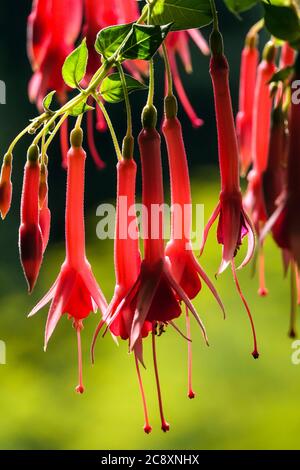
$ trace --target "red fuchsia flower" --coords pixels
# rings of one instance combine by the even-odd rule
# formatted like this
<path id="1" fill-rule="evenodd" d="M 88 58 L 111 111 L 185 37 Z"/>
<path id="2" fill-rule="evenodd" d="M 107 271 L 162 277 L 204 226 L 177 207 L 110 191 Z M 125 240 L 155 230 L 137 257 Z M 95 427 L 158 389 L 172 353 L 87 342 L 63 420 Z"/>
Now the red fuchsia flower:
<path id="1" fill-rule="evenodd" d="M 255 94 L 253 124 L 253 132 L 252 149 L 254 166 L 259 176 L 266 170 L 267 164 L 271 123 L 272 99 L 269 82 L 276 71 L 275 59 L 276 53 L 276 49 L 273 42 L 269 42 L 265 47 L 263 54 L 263 59 L 258 68 L 257 80 Z"/>
<path id="2" fill-rule="evenodd" d="M 47 159 L 45 156 L 45 162 L 41 164 L 40 184 L 39 189 L 39 223 L 41 230 L 43 241 L 43 253 L 46 249 L 48 244 L 50 234 L 51 218 L 51 214 L 50 210 L 48 206 L 48 176 L 47 163 Z"/>
<path id="3" fill-rule="evenodd" d="M 84 204 L 84 176 L 86 155 L 82 147 L 83 133 L 81 129 L 77 129 L 72 132 L 71 139 L 71 148 L 68 153 L 68 167 L 66 213 L 66 259 L 62 266 L 59 276 L 49 291 L 30 313 L 30 317 L 34 315 L 48 303 L 52 301 L 48 315 L 45 333 L 45 350 L 56 326 L 63 314 L 67 314 L 69 318 L 73 318 L 73 325 L 77 332 L 78 346 L 79 382 L 75 390 L 79 393 L 84 393 L 82 378 L 81 337 L 81 331 L 83 327 L 83 321 L 92 310 L 96 312 L 98 307 L 103 314 L 107 308 L 107 303 L 95 279 L 90 266 L 86 258 L 85 247 Z"/>
<path id="4" fill-rule="evenodd" d="M 277 201 L 277 207 L 265 226 L 261 236 L 261 242 L 268 232 L 272 229 L 273 235 L 278 245 L 282 248 L 289 251 L 292 258 L 300 268 L 300 226 L 298 214 L 300 197 L 299 184 L 298 184 L 300 173 L 300 162 L 299 158 L 300 144 L 299 126 L 300 124 L 300 105 L 292 100 L 289 121 L 289 135 L 287 179 L 287 185 L 284 197 Z M 295 68 L 296 68 L 292 82 L 300 79 L 300 75 L 299 56 L 298 56 Z"/>
<path id="5" fill-rule="evenodd" d="M 32 145 L 29 149 L 27 157 L 27 162 L 25 166 L 21 206 L 21 223 L 19 231 L 19 243 L 20 259 L 28 285 L 29 293 L 33 290 L 41 267 L 43 256 L 43 242 L 42 235 L 39 223 L 39 185 L 40 177 L 39 150 L 36 145 Z"/>
<path id="6" fill-rule="evenodd" d="M 240 164 L 242 176 L 246 174 L 252 162 L 252 147 L 253 112 L 256 78 L 259 56 L 259 52 L 257 48 L 257 36 L 247 37 L 242 54 L 240 77 L 239 110 L 236 120 L 236 126 L 240 155 Z"/>
<path id="7" fill-rule="evenodd" d="M 111 332 L 115 337 L 119 337 L 123 340 L 129 340 L 130 336 L 134 313 L 133 309 L 129 307 L 120 308 L 126 297 L 135 284 L 139 275 L 141 264 L 141 258 L 139 250 L 139 237 L 136 216 L 134 212 L 135 202 L 136 172 L 137 170 L 135 161 L 131 158 L 124 158 L 117 164 L 117 209 L 116 216 L 115 249 L 114 253 L 115 259 L 116 285 L 114 295 L 105 315 L 105 319 L 100 322 L 94 336 L 92 346 L 92 359 L 94 363 L 94 350 L 97 337 L 105 323 L 109 323 L 109 327 Z M 142 361 L 142 338 L 146 337 L 152 329 L 152 323 L 145 321 L 142 331 L 141 337 L 136 343 L 134 347 L 135 363 L 142 397 L 145 419 L 144 431 L 148 434 L 152 429 L 149 423 L 148 412 L 143 384 L 139 366 L 139 357 Z M 115 316 L 117 309 L 120 309 L 119 314 Z M 109 321 L 114 318 L 112 322 Z"/>
<path id="8" fill-rule="evenodd" d="M 143 364 L 142 338 L 152 329 L 152 338 L 153 356 L 162 428 L 165 432 L 169 430 L 169 424 L 165 421 L 159 380 L 156 353 L 156 332 L 162 333 L 165 326 L 169 324 L 175 327 L 173 320 L 180 316 L 181 312 L 180 302 L 184 302 L 187 307 L 197 320 L 207 341 L 206 331 L 203 324 L 185 292 L 171 274 L 169 266 L 165 258 L 164 249 L 164 237 L 163 233 L 164 221 L 162 210 L 164 200 L 161 155 L 161 139 L 155 128 L 156 122 L 156 109 L 152 106 L 147 106 L 144 111 L 143 118 L 143 129 L 139 136 L 139 143 L 142 165 L 143 191 L 143 218 L 144 236 L 144 257 L 135 283 L 119 305 L 110 321 L 109 326 L 120 316 L 121 312 L 126 312 L 128 324 L 127 329 L 130 350 L 135 352 L 137 360 Z M 149 432 L 147 416 L 145 413 L 146 424 L 145 431 Z"/>
<path id="9" fill-rule="evenodd" d="M 37 103 L 38 107 L 42 108 L 42 101 L 44 97 L 49 90 L 56 90 L 59 97 L 62 101 L 65 99 L 66 89 L 61 73 L 61 69 L 65 59 L 74 48 L 74 44 L 79 34 L 82 21 L 82 0 L 41 0 L 36 0 L 33 4 L 33 9 L 28 21 L 28 37 L 27 46 L 29 55 L 34 73 L 29 85 L 29 95 L 31 100 Z"/>
<path id="10" fill-rule="evenodd" d="M 221 190 L 220 199 L 205 229 L 201 250 L 202 254 L 208 235 L 209 231 L 215 220 L 219 217 L 217 232 L 218 242 L 223 245 L 222 260 L 217 274 L 220 274 L 231 264 L 236 286 L 247 311 L 252 328 L 254 343 L 253 357 L 258 358 L 256 336 L 253 321 L 249 308 L 240 288 L 236 274 L 234 259 L 242 243 L 243 238 L 248 234 L 248 252 L 240 267 L 244 267 L 252 259 L 255 246 L 255 237 L 252 224 L 243 207 L 239 176 L 239 161 L 237 137 L 235 130 L 229 83 L 229 66 L 223 51 L 223 40 L 219 31 L 215 29 L 211 36 L 211 45 L 212 55 L 210 65 L 210 73 L 212 77 L 218 135 L 219 161 L 221 176 Z"/>
<path id="11" fill-rule="evenodd" d="M 282 104 L 280 104 L 272 111 L 272 121 L 270 141 L 269 152 L 268 165 L 263 177 L 263 196 L 266 214 L 268 220 L 276 210 L 286 190 L 286 171 L 288 155 L 288 146 L 289 140 L 285 114 L 282 108 Z M 273 237 L 276 243 L 277 227 L 277 223 L 272 228 Z"/>
<path id="12" fill-rule="evenodd" d="M 180 57 L 187 73 L 192 73 L 192 65 L 189 48 L 189 38 L 192 38 L 197 46 L 203 54 L 208 55 L 209 53 L 209 46 L 199 30 L 190 30 L 186 31 L 174 32 L 169 34 L 166 40 L 166 44 L 169 54 L 169 58 L 176 90 L 181 103 L 193 126 L 196 128 L 200 127 L 203 123 L 202 119 L 198 117 L 187 95 L 182 82 L 179 72 L 176 59 L 176 55 L 177 53 Z"/>
<path id="13" fill-rule="evenodd" d="M 251 215 L 258 237 L 267 218 L 263 196 L 263 174 L 267 168 L 269 149 L 271 123 L 272 99 L 270 88 L 270 81 L 276 70 L 275 59 L 276 49 L 273 42 L 269 42 L 265 47 L 263 54 L 263 59 L 258 68 L 257 81 L 255 93 L 253 123 L 253 136 L 252 144 L 253 168 L 248 177 L 248 186 L 244 201 L 244 206 Z M 268 292 L 265 286 L 264 259 L 263 245 L 259 245 L 259 274 L 260 284 L 258 292 L 260 296 L 266 296 Z"/>
<path id="14" fill-rule="evenodd" d="M 172 204 L 171 229 L 171 239 L 166 247 L 165 253 L 170 263 L 171 272 L 173 276 L 190 299 L 195 298 L 202 288 L 201 279 L 205 282 L 215 297 L 224 312 L 224 308 L 220 299 L 213 285 L 193 254 L 190 237 L 192 226 L 192 204 L 190 183 L 187 159 L 183 138 L 181 125 L 177 117 L 177 103 L 175 97 L 172 95 L 165 98 L 165 117 L 163 125 L 163 131 L 167 145 L 170 171 Z M 194 398 L 195 394 L 192 388 L 192 374 L 191 369 L 192 357 L 191 344 L 189 340 L 188 344 L 189 346 L 189 381 L 188 394 L 189 398 Z M 186 315 L 188 338 L 190 341 L 190 333 L 189 316 L 187 311 Z"/>
<path id="15" fill-rule="evenodd" d="M 2 167 L 1 169 L 0 182 L 0 211 L 2 219 L 4 220 L 10 209 L 12 197 L 12 184 L 11 180 L 12 166 L 12 155 L 8 153 L 4 156 Z"/>

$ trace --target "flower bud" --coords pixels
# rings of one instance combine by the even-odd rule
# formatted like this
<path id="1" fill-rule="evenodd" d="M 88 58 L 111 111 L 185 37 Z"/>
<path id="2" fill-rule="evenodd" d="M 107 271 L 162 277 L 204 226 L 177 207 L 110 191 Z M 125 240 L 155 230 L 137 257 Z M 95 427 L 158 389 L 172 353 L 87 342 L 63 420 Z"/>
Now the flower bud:
<path id="1" fill-rule="evenodd" d="M 0 184 L 0 211 L 2 219 L 4 219 L 9 211 L 11 205 L 12 193 L 11 173 L 12 171 L 12 154 L 6 154 L 3 163 L 1 171 Z"/>

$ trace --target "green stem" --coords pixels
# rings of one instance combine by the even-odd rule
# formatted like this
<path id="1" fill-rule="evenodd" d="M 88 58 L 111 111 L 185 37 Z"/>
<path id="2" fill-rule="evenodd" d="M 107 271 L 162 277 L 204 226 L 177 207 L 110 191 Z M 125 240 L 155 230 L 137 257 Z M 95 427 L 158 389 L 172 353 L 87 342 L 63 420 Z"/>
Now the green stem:
<path id="1" fill-rule="evenodd" d="M 215 0 L 210 0 L 211 8 L 213 17 L 213 21 L 214 29 L 215 31 L 219 31 L 218 15 L 215 3 Z"/>
<path id="2" fill-rule="evenodd" d="M 147 105 L 148 107 L 152 107 L 154 102 L 155 82 L 154 63 L 153 59 L 151 59 L 149 63 L 149 90 L 148 94 Z"/>
<path id="3" fill-rule="evenodd" d="M 22 131 L 21 131 L 11 143 L 7 151 L 8 154 L 13 154 L 13 151 L 16 145 L 21 139 L 21 138 L 29 132 L 33 125 L 33 123 L 31 123 Z"/>
<path id="4" fill-rule="evenodd" d="M 110 131 L 114 146 L 118 160 L 122 160 L 122 154 L 118 141 L 112 122 L 107 111 L 105 107 L 98 96 L 95 93 L 93 96 L 95 100 L 100 108 L 104 116 L 108 126 L 109 130 Z"/>
<path id="5" fill-rule="evenodd" d="M 53 140 L 55 136 L 59 130 L 64 121 L 67 119 L 68 115 L 66 112 L 57 124 L 51 134 L 44 146 L 44 150 L 43 155 L 47 154 L 47 151 L 49 146 Z"/>
<path id="6" fill-rule="evenodd" d="M 126 137 L 129 137 L 128 138 L 132 137 L 132 113 L 131 108 L 128 91 L 127 88 L 125 75 L 121 64 L 119 63 L 118 62 L 117 66 L 120 76 L 123 88 L 123 90 L 125 101 L 127 117 L 127 128 Z"/>
<path id="7" fill-rule="evenodd" d="M 173 96 L 173 80 L 171 68 L 166 45 L 163 43 L 162 47 L 164 60 L 167 77 L 168 89 L 168 96 Z"/>

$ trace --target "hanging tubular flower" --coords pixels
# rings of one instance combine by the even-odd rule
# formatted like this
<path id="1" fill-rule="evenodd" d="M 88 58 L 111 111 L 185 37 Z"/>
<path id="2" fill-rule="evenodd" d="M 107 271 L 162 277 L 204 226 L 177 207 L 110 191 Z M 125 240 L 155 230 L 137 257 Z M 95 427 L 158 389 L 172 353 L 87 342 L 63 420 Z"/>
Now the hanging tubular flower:
<path id="1" fill-rule="evenodd" d="M 47 164 L 48 160 L 45 155 L 44 161 L 41 165 L 40 181 L 39 192 L 39 223 L 41 230 L 43 241 L 43 252 L 45 252 L 49 241 L 51 221 L 51 214 L 50 210 L 48 206 L 48 173 Z"/>
<path id="2" fill-rule="evenodd" d="M 239 179 L 238 145 L 235 131 L 231 99 L 229 85 L 229 67 L 225 55 L 213 52 L 211 60 L 210 69 L 213 84 L 218 135 L 219 159 L 221 175 L 221 189 L 220 200 L 209 221 L 205 229 L 201 251 L 202 253 L 210 228 L 219 215 L 218 231 L 217 234 L 218 242 L 223 245 L 223 252 L 222 261 L 217 274 L 220 274 L 226 269 L 233 259 L 242 243 L 242 239 L 248 234 L 248 252 L 241 266 L 245 266 L 251 259 L 253 255 L 255 243 L 255 239 L 251 222 L 243 208 Z M 216 40 L 214 35 L 212 41 Z"/>
<path id="3" fill-rule="evenodd" d="M 2 219 L 4 220 L 10 209 L 12 197 L 12 184 L 11 180 L 12 166 L 12 154 L 7 153 L 4 157 L 2 166 L 1 170 L 0 181 L 0 211 Z"/>
<path id="4" fill-rule="evenodd" d="M 162 210 L 164 202 L 161 156 L 161 139 L 155 128 L 157 119 L 157 114 L 154 106 L 150 105 L 145 108 L 143 115 L 143 129 L 139 136 L 139 146 L 142 164 L 143 194 L 144 257 L 139 272 L 137 280 L 119 305 L 109 323 L 109 327 L 118 318 L 122 311 L 126 313 L 128 323 L 127 330 L 129 334 L 129 349 L 134 352 L 138 361 L 144 365 L 142 339 L 151 328 L 152 332 L 152 346 L 158 397 L 162 428 L 164 432 L 169 431 L 169 425 L 165 420 L 158 374 L 155 339 L 156 333 L 164 331 L 164 326 L 169 324 L 174 325 L 172 321 L 181 315 L 180 301 L 184 303 L 197 320 L 207 343 L 207 335 L 203 324 L 185 292 L 173 277 L 164 254 L 164 237 L 163 233 L 164 221 Z"/>
<path id="5" fill-rule="evenodd" d="M 261 234 L 261 243 L 267 234 L 271 229 L 277 243 L 281 248 L 289 251 L 291 257 L 299 268 L 300 266 L 300 226 L 298 214 L 299 210 L 300 196 L 299 188 L 300 164 L 299 156 L 300 142 L 299 128 L 300 122 L 300 105 L 292 100 L 289 119 L 289 142 L 287 180 L 287 185 L 285 195 L 278 202 L 278 206 L 266 224 Z M 295 73 L 292 81 L 300 80 L 300 59 L 298 55 L 295 67 Z"/>
<path id="6" fill-rule="evenodd" d="M 242 54 L 240 77 L 239 110 L 236 120 L 236 126 L 240 155 L 240 164 L 242 176 L 246 174 L 252 162 L 252 140 L 253 118 L 253 110 L 255 90 L 256 78 L 259 55 L 257 47 L 257 36 L 247 37 Z"/>
<path id="7" fill-rule="evenodd" d="M 139 249 L 139 239 L 136 215 L 134 211 L 135 203 L 136 171 L 136 164 L 132 157 L 128 158 L 127 157 L 118 162 L 117 169 L 117 203 L 114 257 L 115 257 L 116 286 L 113 298 L 107 310 L 104 320 L 99 323 L 94 336 L 92 346 L 92 359 L 94 363 L 94 350 L 97 337 L 105 323 L 105 319 L 110 324 L 109 328 L 111 332 L 115 337 L 119 337 L 123 340 L 128 340 L 130 336 L 134 310 L 130 308 L 121 308 L 118 316 L 114 316 L 118 308 L 119 308 L 134 285 L 140 272 L 141 260 Z M 138 350 L 141 346 L 141 341 L 137 343 L 134 351 L 136 368 L 142 397 L 145 419 L 144 431 L 149 434 L 152 429 L 149 423 L 148 413 L 144 389 L 140 371 L 138 357 L 139 355 Z M 152 322 L 145 322 L 142 333 L 142 337 L 146 337 L 152 329 Z M 111 323 L 110 320 L 114 317 L 115 318 Z"/>
<path id="8" fill-rule="evenodd" d="M 29 293 L 33 290 L 41 267 L 43 256 L 43 242 L 42 235 L 39 223 L 39 189 L 40 177 L 39 150 L 36 145 L 32 145 L 28 151 L 27 160 L 24 171 L 23 189 L 22 193 L 21 210 L 21 223 L 19 231 L 19 243 L 20 259 L 28 285 Z"/>
<path id="9" fill-rule="evenodd" d="M 201 289 L 201 279 L 207 284 L 223 310 L 221 301 L 215 289 L 193 254 L 190 237 L 191 231 L 191 209 L 192 205 L 190 183 L 186 153 L 183 138 L 181 125 L 173 110 L 177 108 L 175 96 L 166 98 L 166 113 L 163 125 L 163 131 L 167 144 L 171 182 L 172 208 L 173 206 L 171 225 L 171 239 L 166 248 L 166 255 L 170 261 L 173 274 L 190 299 L 195 298 Z"/>
<path id="10" fill-rule="evenodd" d="M 106 301 L 93 275 L 91 267 L 86 258 L 85 247 L 84 204 L 84 176 L 86 155 L 82 147 L 83 133 L 81 129 L 77 129 L 72 132 L 71 139 L 71 148 L 68 153 L 68 170 L 66 212 L 66 259 L 62 266 L 59 276 L 47 294 L 36 306 L 28 316 L 32 316 L 52 300 L 48 315 L 45 333 L 45 342 L 44 346 L 46 351 L 48 342 L 58 322 L 63 314 L 68 314 L 69 318 L 73 318 L 73 325 L 77 332 L 78 346 L 79 383 L 75 390 L 79 393 L 83 393 L 84 389 L 82 381 L 81 341 L 80 334 L 83 327 L 83 321 L 92 310 L 96 312 L 98 308 L 104 313 L 107 307 Z"/>
<path id="11" fill-rule="evenodd" d="M 203 54 L 208 55 L 209 53 L 209 48 L 205 40 L 200 32 L 196 30 L 187 31 L 173 32 L 168 35 L 166 42 L 166 44 L 169 54 L 170 63 L 177 93 L 181 103 L 193 126 L 197 128 L 203 125 L 203 120 L 198 117 L 185 91 L 179 72 L 176 59 L 176 55 L 177 53 L 180 57 L 187 73 L 192 73 L 192 66 L 188 42 L 190 37 L 192 38 L 197 46 Z"/>
<path id="12" fill-rule="evenodd" d="M 34 73 L 29 85 L 29 96 L 32 102 L 36 102 L 40 110 L 42 107 L 42 102 L 44 97 L 49 90 L 56 90 L 59 98 L 64 101 L 67 90 L 61 74 L 61 69 L 66 57 L 70 54 L 74 47 L 75 42 L 79 34 L 82 21 L 82 0 L 77 0 L 36 0 L 33 5 L 33 9 L 28 21 L 27 49 Z"/>
<path id="13" fill-rule="evenodd" d="M 268 164 L 267 168 L 263 176 L 263 192 L 265 207 L 267 218 L 270 218 L 276 210 L 284 194 L 286 186 L 286 170 L 288 155 L 288 149 L 289 139 L 285 114 L 280 103 L 272 112 L 272 123 L 270 141 Z M 277 232 L 275 224 L 272 228 L 273 237 L 275 241 Z"/>
<path id="14" fill-rule="evenodd" d="M 171 272 L 173 276 L 190 299 L 195 298 L 202 288 L 201 279 L 205 282 L 216 299 L 225 315 L 224 307 L 213 285 L 193 254 L 190 237 L 191 232 L 192 214 L 192 206 L 190 182 L 186 153 L 183 138 L 181 124 L 177 117 L 177 102 L 174 95 L 168 95 L 165 99 L 165 117 L 163 125 L 163 133 L 167 144 L 170 174 L 171 184 L 171 203 L 172 207 L 171 224 L 171 239 L 166 247 L 165 253 L 170 263 Z M 190 327 L 189 314 L 187 309 L 186 314 L 186 322 L 188 342 L 188 348 L 189 364 L 188 371 L 189 381 L 188 394 L 189 398 L 194 398 L 195 394 L 192 388 L 192 354 L 190 336 Z"/>
<path id="15" fill-rule="evenodd" d="M 269 83 L 276 70 L 275 62 L 276 50 L 274 43 L 271 41 L 264 47 L 263 59 L 258 68 L 254 105 L 252 152 L 254 165 L 259 176 L 266 170 L 267 166 L 271 122 L 272 100 Z"/>
<path id="16" fill-rule="evenodd" d="M 219 217 L 217 232 L 218 242 L 223 245 L 222 259 L 217 275 L 221 274 L 231 264 L 236 287 L 247 312 L 252 329 L 254 346 L 252 354 L 254 358 L 258 358 L 258 353 L 255 329 L 250 311 L 237 279 L 234 259 L 242 243 L 243 238 L 248 234 L 248 250 L 245 258 L 240 267 L 246 266 L 253 257 L 255 246 L 255 236 L 252 224 L 243 207 L 239 178 L 239 168 L 238 145 L 235 129 L 229 83 L 229 67 L 226 57 L 224 56 L 223 39 L 216 22 L 211 37 L 211 49 L 212 53 L 210 65 L 210 70 L 213 86 L 218 137 L 219 161 L 221 176 L 221 192 L 219 202 L 212 215 L 205 229 L 201 249 L 202 254 L 211 227 L 215 220 Z"/>

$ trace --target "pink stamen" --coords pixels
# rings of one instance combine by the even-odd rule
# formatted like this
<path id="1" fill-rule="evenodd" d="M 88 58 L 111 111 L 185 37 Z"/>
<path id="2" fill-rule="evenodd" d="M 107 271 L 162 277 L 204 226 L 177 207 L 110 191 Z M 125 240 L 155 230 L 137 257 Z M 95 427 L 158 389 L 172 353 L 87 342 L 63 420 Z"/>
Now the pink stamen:
<path id="1" fill-rule="evenodd" d="M 188 33 L 196 45 L 204 55 L 209 55 L 210 53 L 210 49 L 208 44 L 206 40 L 203 36 L 199 30 L 195 29 L 190 29 L 192 30 L 188 30 Z"/>
<path id="2" fill-rule="evenodd" d="M 297 293 L 297 304 L 300 305 L 300 279 L 299 270 L 297 266 L 296 267 L 296 277 Z"/>
<path id="3" fill-rule="evenodd" d="M 233 275 L 236 287 L 240 297 L 244 305 L 247 312 L 251 327 L 253 336 L 254 348 L 252 354 L 255 360 L 256 359 L 260 356 L 258 351 L 256 333 L 254 324 L 250 309 L 239 284 L 238 278 L 237 278 L 234 260 L 232 260 L 231 263 Z"/>
<path id="4" fill-rule="evenodd" d="M 259 244 L 259 287 L 258 294 L 263 297 L 267 296 L 268 294 L 268 289 L 266 288 L 265 277 L 265 262 L 264 249 L 262 244 Z"/>
<path id="5" fill-rule="evenodd" d="M 152 429 L 151 425 L 149 423 L 148 411 L 147 406 L 144 388 L 140 371 L 139 363 L 136 354 L 135 356 L 135 360 L 136 368 L 138 379 L 143 406 L 145 420 L 144 431 L 147 434 L 151 433 Z"/>
<path id="6" fill-rule="evenodd" d="M 81 331 L 83 327 L 82 323 L 83 322 L 79 320 L 79 321 L 75 320 L 74 323 L 74 327 L 76 330 L 77 334 L 78 354 L 78 383 L 79 383 L 75 389 L 77 393 L 82 394 L 83 394 L 85 389 L 83 384 L 82 365 L 82 356 L 81 335 Z"/>
<path id="7" fill-rule="evenodd" d="M 89 150 L 94 161 L 98 169 L 101 170 L 105 168 L 106 166 L 105 162 L 102 159 L 98 151 L 95 143 L 94 132 L 93 113 L 88 111 L 87 116 L 87 137 Z"/>
<path id="8" fill-rule="evenodd" d="M 188 397 L 191 399 L 195 398 L 195 392 L 193 391 L 192 382 L 192 351 L 191 332 L 190 319 L 188 309 L 186 306 L 186 324 L 187 336 L 189 340 L 188 343 Z"/>
<path id="9" fill-rule="evenodd" d="M 60 142 L 62 158 L 62 167 L 67 170 L 67 156 L 69 149 L 69 144 L 68 125 L 68 119 L 66 119 L 61 126 L 60 131 Z"/>
<path id="10" fill-rule="evenodd" d="M 161 429 L 165 432 L 169 431 L 170 427 L 168 423 L 166 421 L 164 416 L 162 400 L 161 391 L 160 386 L 158 369 L 157 362 L 156 352 L 155 331 L 153 327 L 152 336 L 152 341 L 153 359 L 155 374 L 157 390 L 159 406 L 160 415 L 161 419 L 161 425 L 162 423 Z"/>
<path id="11" fill-rule="evenodd" d="M 174 83 L 179 97 L 183 107 L 189 118 L 192 123 L 193 127 L 197 128 L 201 127 L 204 123 L 202 119 L 198 117 L 194 109 L 191 104 L 184 88 L 180 77 L 176 60 L 175 54 L 170 51 L 169 57 L 170 63 L 173 73 Z"/>
<path id="12" fill-rule="evenodd" d="M 96 108 L 96 129 L 100 132 L 106 132 L 107 130 L 107 124 L 105 118 L 101 109 L 98 105 Z"/>

